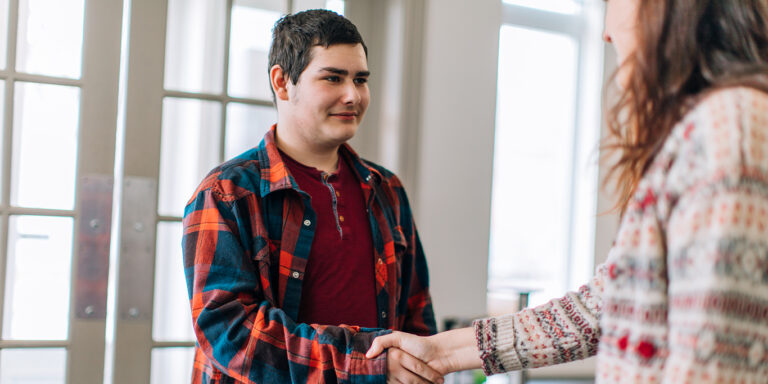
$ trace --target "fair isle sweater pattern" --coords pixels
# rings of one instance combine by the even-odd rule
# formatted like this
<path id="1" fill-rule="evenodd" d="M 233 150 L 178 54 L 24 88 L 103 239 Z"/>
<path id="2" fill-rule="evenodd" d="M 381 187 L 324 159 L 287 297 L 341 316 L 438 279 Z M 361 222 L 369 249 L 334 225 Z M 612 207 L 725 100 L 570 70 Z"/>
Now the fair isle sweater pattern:
<path id="1" fill-rule="evenodd" d="M 748 88 L 732 88 L 710 92 L 676 125 L 641 181 L 623 217 L 613 248 L 590 282 L 578 290 L 540 306 L 509 315 L 475 321 L 475 331 L 486 374 L 552 365 L 597 355 L 596 382 L 604 383 L 768 383 L 768 94 Z"/>

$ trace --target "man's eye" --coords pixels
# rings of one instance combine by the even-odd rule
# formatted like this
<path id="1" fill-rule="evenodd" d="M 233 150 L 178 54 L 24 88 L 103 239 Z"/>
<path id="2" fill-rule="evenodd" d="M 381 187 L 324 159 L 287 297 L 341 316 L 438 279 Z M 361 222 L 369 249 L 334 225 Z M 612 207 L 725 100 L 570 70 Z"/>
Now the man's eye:
<path id="1" fill-rule="evenodd" d="M 326 80 L 333 82 L 338 82 L 340 81 L 340 77 L 338 76 L 327 76 L 329 77 L 325 77 L 325 81 Z"/>
<path id="2" fill-rule="evenodd" d="M 368 79 L 366 78 L 356 78 L 354 80 L 356 84 L 364 84 L 368 82 Z"/>

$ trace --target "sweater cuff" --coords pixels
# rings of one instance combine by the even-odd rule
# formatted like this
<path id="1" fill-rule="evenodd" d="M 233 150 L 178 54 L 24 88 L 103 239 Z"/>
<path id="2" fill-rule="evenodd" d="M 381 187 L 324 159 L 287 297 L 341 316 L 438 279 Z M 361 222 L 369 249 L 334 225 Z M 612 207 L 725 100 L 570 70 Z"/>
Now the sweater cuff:
<path id="1" fill-rule="evenodd" d="M 521 370 L 522 366 L 519 355 L 515 349 L 515 337 L 513 316 L 509 315 L 506 316 L 477 320 L 473 324 L 478 348 L 483 365 L 483 371 L 486 376 L 512 371 Z"/>

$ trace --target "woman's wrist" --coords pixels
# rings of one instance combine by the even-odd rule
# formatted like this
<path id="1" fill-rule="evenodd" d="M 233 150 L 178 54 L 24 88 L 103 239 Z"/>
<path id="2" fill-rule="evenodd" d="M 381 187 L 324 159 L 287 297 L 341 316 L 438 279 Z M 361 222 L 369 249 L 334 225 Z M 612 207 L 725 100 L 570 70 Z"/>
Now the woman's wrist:
<path id="1" fill-rule="evenodd" d="M 471 369 L 478 369 L 482 367 L 482 361 L 480 358 L 480 354 L 477 348 L 474 330 L 472 327 L 451 330 L 432 336 L 438 351 L 438 359 L 443 362 L 448 371 L 452 372 Z"/>

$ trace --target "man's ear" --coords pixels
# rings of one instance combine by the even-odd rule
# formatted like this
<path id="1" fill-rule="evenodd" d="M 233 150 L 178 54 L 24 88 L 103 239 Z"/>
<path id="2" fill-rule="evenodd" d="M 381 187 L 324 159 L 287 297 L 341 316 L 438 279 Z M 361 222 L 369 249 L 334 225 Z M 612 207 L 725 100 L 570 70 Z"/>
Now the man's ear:
<path id="1" fill-rule="evenodd" d="M 288 81 L 287 76 L 283 70 L 281 66 L 276 64 L 271 67 L 269 73 L 271 86 L 275 94 L 276 98 L 283 101 L 288 100 L 288 94 L 287 85 Z"/>

